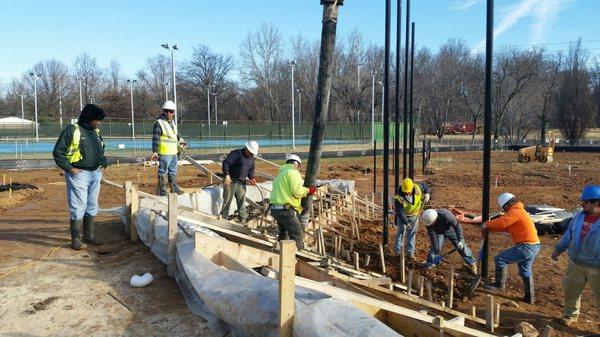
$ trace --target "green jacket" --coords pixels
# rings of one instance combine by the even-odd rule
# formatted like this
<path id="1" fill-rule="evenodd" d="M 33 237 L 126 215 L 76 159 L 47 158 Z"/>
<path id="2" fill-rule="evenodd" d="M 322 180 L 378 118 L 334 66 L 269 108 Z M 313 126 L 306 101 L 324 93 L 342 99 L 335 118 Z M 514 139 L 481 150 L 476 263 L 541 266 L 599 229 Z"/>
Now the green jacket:
<path id="1" fill-rule="evenodd" d="M 302 211 L 301 202 L 301 198 L 308 196 L 308 188 L 303 186 L 303 180 L 300 172 L 296 169 L 294 164 L 284 164 L 279 170 L 278 176 L 274 180 L 270 199 L 270 203 L 274 205 L 289 205 L 298 212 Z"/>
<path id="2" fill-rule="evenodd" d="M 106 168 L 107 162 L 104 153 L 104 147 L 102 137 L 87 123 L 82 123 L 79 128 L 81 133 L 80 143 L 79 147 L 82 155 L 82 159 L 74 163 L 69 163 L 66 156 L 68 147 L 72 141 L 75 125 L 69 125 L 63 129 L 55 145 L 53 152 L 54 159 L 57 165 L 64 170 L 69 171 L 73 168 L 77 168 L 87 170 L 95 170 L 102 166 Z"/>

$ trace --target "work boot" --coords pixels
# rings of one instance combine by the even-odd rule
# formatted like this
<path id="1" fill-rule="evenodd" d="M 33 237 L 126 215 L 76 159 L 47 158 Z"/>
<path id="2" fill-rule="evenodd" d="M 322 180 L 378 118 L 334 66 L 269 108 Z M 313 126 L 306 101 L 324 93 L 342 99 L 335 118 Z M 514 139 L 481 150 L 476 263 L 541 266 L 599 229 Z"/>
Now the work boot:
<path id="1" fill-rule="evenodd" d="M 415 257 L 414 253 L 410 252 L 406 251 L 408 252 L 405 252 L 405 257 L 407 262 L 415 262 Z"/>
<path id="2" fill-rule="evenodd" d="M 71 248 L 75 250 L 79 250 L 86 249 L 87 245 L 81 242 L 81 240 L 82 224 L 83 220 L 75 220 L 71 219 L 70 222 L 71 240 Z"/>
<path id="3" fill-rule="evenodd" d="M 534 276 L 527 277 L 523 277 L 522 275 L 522 278 L 524 286 L 524 302 L 531 304 L 534 304 L 535 300 L 534 284 L 533 277 Z"/>
<path id="4" fill-rule="evenodd" d="M 166 189 L 167 185 L 167 177 L 164 175 L 159 175 L 158 178 L 158 195 L 161 196 L 165 196 L 168 194 Z"/>
<path id="5" fill-rule="evenodd" d="M 473 265 L 469 265 L 469 269 L 471 273 L 471 274 L 476 275 L 477 275 L 478 272 L 477 268 L 477 264 L 471 264 Z"/>
<path id="6" fill-rule="evenodd" d="M 490 284 L 486 284 L 485 283 L 484 288 L 488 290 L 499 290 L 504 291 L 507 278 L 507 266 L 503 266 L 505 267 L 496 267 L 495 274 L 495 282 Z"/>
<path id="7" fill-rule="evenodd" d="M 82 241 L 88 244 L 95 245 L 101 245 L 104 243 L 99 240 L 95 239 L 94 235 L 94 231 L 95 217 L 93 216 L 84 216 L 83 221 L 83 239 Z"/>
<path id="8" fill-rule="evenodd" d="M 168 175 L 168 179 L 170 188 L 172 193 L 176 193 L 179 195 L 181 195 L 185 193 L 184 191 L 180 189 L 181 188 L 177 185 L 176 176 L 177 175 Z"/>
<path id="9" fill-rule="evenodd" d="M 578 321 L 578 316 L 564 316 L 559 320 L 560 324 L 564 325 L 569 327 Z"/>

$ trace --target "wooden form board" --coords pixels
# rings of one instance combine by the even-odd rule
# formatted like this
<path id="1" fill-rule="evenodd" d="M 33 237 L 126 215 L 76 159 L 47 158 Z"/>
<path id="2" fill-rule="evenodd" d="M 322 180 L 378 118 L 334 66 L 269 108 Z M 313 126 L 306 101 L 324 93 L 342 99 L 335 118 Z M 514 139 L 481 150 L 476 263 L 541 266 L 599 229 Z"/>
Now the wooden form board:
<path id="1" fill-rule="evenodd" d="M 295 259 L 296 245 L 294 240 L 286 240 L 284 241 L 280 241 L 281 247 L 281 252 L 279 258 L 279 327 L 279 337 L 292 337 L 293 333 L 293 324 L 295 308 Z"/>

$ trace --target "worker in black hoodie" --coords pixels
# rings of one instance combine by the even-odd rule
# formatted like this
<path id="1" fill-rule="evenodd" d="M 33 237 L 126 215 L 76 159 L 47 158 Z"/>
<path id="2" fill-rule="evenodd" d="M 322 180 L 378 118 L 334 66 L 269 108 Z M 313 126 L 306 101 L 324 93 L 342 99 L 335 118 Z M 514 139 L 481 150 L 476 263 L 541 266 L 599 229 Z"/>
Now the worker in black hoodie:
<path id="1" fill-rule="evenodd" d="M 54 147 L 53 156 L 56 163 L 64 171 L 67 189 L 67 196 L 70 216 L 71 248 L 77 250 L 88 248 L 85 243 L 97 245 L 103 244 L 94 238 L 94 224 L 98 209 L 98 198 L 102 176 L 102 168 L 108 166 L 104 154 L 104 144 L 99 130 L 100 121 L 106 117 L 104 110 L 93 104 L 87 104 L 81 112 L 77 124 L 71 124 L 63 129 Z"/>

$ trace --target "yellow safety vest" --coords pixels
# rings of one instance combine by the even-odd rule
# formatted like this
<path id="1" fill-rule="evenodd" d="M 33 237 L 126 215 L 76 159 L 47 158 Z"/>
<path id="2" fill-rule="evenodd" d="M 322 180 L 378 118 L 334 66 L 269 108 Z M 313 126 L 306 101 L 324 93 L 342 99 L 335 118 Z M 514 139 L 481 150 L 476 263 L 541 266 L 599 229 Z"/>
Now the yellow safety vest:
<path id="1" fill-rule="evenodd" d="M 162 132 L 158 146 L 157 153 L 160 155 L 177 155 L 178 151 L 177 125 L 173 123 L 173 126 L 167 121 L 163 119 L 158 119 L 156 122 L 160 125 Z"/>
<path id="2" fill-rule="evenodd" d="M 66 157 L 69 163 L 74 163 L 79 161 L 84 157 L 81 153 L 79 145 L 80 145 L 81 133 L 80 129 L 78 124 L 75 124 L 75 128 L 73 134 L 71 142 L 67 149 Z M 95 130 L 99 137 L 100 135 L 100 131 L 97 127 Z M 101 141 L 102 145 L 104 143 Z"/>
<path id="3" fill-rule="evenodd" d="M 413 203 L 411 203 L 407 200 L 397 194 L 394 198 L 400 202 L 403 205 L 406 215 L 410 216 L 414 216 L 418 215 L 422 207 L 423 203 L 422 196 L 422 192 L 420 186 L 417 184 L 415 184 L 414 187 Z"/>

